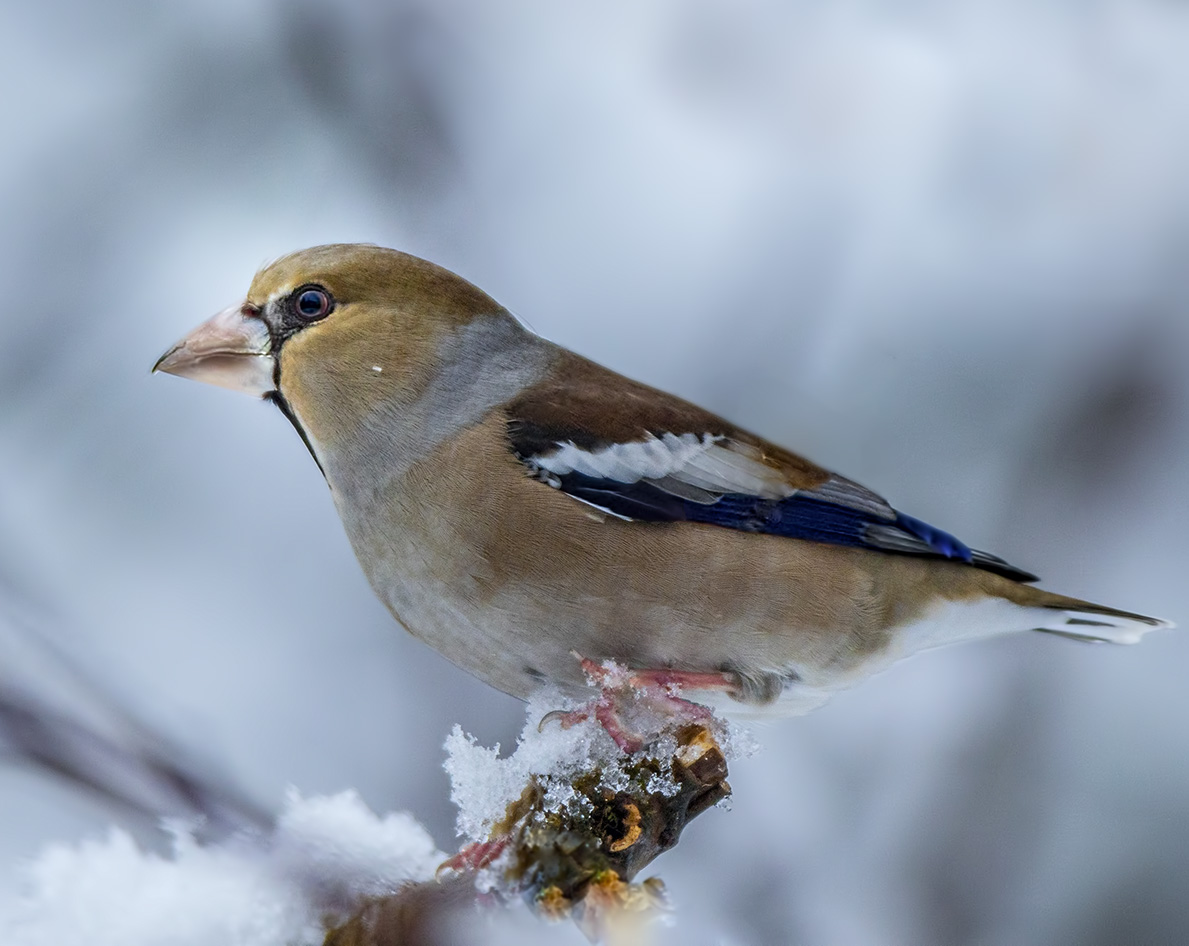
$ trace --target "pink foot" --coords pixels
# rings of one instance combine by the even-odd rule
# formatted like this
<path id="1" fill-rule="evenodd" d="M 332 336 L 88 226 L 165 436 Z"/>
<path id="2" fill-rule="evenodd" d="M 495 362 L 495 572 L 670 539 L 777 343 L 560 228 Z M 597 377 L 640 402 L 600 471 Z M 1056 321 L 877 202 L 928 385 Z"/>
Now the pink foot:
<path id="1" fill-rule="evenodd" d="M 736 685 L 730 674 L 663 670 L 633 670 L 600 664 L 576 654 L 591 684 L 600 688 L 600 696 L 584 706 L 572 711 L 553 711 L 541 719 L 539 729 L 556 720 L 566 729 L 592 717 L 598 722 L 620 749 L 627 753 L 634 753 L 646 744 L 646 736 L 634 731 L 623 721 L 624 709 L 642 708 L 653 715 L 670 718 L 683 717 L 705 723 L 714 718 L 709 708 L 678 696 L 682 688 L 731 691 Z"/>
<path id="2" fill-rule="evenodd" d="M 500 837 L 491 840 L 471 843 L 464 846 L 454 855 L 442 862 L 437 869 L 437 873 L 448 871 L 462 872 L 482 869 L 497 859 L 503 852 L 511 839 L 507 837 Z"/>
<path id="3" fill-rule="evenodd" d="M 562 729 L 567 729 L 589 719 L 593 716 L 620 749 L 629 754 L 639 750 L 643 745 L 643 738 L 626 728 L 621 722 L 615 704 L 615 694 L 605 689 L 600 696 L 584 706 L 572 711 L 557 710 L 546 714 L 541 720 L 538 727 L 539 731 L 552 722 L 559 722 Z"/>

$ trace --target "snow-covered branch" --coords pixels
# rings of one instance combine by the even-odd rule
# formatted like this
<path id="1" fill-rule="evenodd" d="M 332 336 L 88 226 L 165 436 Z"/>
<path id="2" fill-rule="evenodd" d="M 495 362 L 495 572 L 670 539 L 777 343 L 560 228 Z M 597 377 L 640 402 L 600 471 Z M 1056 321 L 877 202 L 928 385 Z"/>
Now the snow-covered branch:
<path id="1" fill-rule="evenodd" d="M 411 923 L 424 938 L 432 911 L 456 908 L 467 892 L 493 894 L 504 899 L 523 898 L 541 915 L 552 920 L 572 917 L 591 939 L 601 939 L 609 929 L 639 925 L 664 907 L 663 885 L 656 878 L 634 883 L 635 876 L 661 853 L 675 845 L 688 822 L 728 796 L 727 759 L 712 726 L 670 718 L 645 746 L 631 754 L 622 753 L 595 724 L 543 733 L 528 725 L 516 752 L 506 759 L 477 745 L 456 728 L 447 744 L 455 800 L 460 802 L 459 825 L 471 841 L 444 866 L 456 876 L 408 887 L 378 902 L 370 902 L 326 939 L 333 946 L 390 946 L 409 941 Z M 521 790 L 509 800 L 517 783 Z"/>
<path id="2" fill-rule="evenodd" d="M 456 725 L 445 746 L 463 849 L 448 859 L 416 820 L 403 812 L 377 818 L 354 793 L 306 799 L 292 792 L 275 819 L 242 800 L 235 787 L 205 771 L 114 704 L 109 715 L 123 724 L 97 726 L 0 679 L 0 735 L 15 757 L 100 795 L 121 815 L 155 816 L 173 839 L 169 856 L 146 851 L 123 829 L 112 828 L 105 839 L 49 847 L 28 869 L 23 895 L 0 903 L 0 939 L 13 946 L 77 940 L 135 946 L 168 940 L 179 944 L 234 946 L 363 946 L 466 941 L 480 910 L 489 917 L 523 901 L 546 920 L 573 918 L 589 938 L 621 942 L 623 929 L 638 931 L 665 905 L 661 882 L 635 878 L 657 855 L 675 845 L 688 822 L 728 796 L 727 761 L 741 740 L 710 715 L 673 712 L 681 700 L 656 700 L 626 692 L 620 706 L 643 734 L 638 749 L 626 753 L 602 724 L 570 707 L 561 722 L 539 723 L 565 701 L 551 693 L 529 706 L 526 726 L 513 754 L 479 746 Z"/>

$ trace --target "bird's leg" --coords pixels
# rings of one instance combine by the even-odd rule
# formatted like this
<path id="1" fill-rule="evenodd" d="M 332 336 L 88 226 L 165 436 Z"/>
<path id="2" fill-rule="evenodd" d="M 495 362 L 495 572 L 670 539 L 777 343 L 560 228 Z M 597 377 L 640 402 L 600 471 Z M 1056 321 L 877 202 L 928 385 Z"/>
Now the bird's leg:
<path id="1" fill-rule="evenodd" d="M 700 721 L 709 721 L 714 714 L 705 706 L 679 696 L 682 690 L 720 691 L 731 694 L 739 689 L 733 674 L 722 672 L 691 672 L 666 670 L 633 671 L 631 677 L 633 687 L 651 700 L 669 704 L 676 711 L 681 711 Z"/>
<path id="2" fill-rule="evenodd" d="M 646 744 L 646 735 L 634 731 L 624 720 L 624 709 L 642 709 L 654 717 L 659 716 L 667 718 L 683 717 L 701 722 L 710 722 L 714 716 L 707 707 L 683 698 L 679 694 L 682 689 L 736 691 L 739 683 L 734 675 L 726 672 L 690 672 L 667 669 L 647 670 L 630 670 L 610 664 L 601 664 L 575 654 L 591 684 L 600 688 L 600 695 L 589 703 L 572 711 L 553 711 L 542 718 L 539 728 L 557 720 L 564 729 L 593 717 L 622 751 L 629 753 L 636 752 Z"/>

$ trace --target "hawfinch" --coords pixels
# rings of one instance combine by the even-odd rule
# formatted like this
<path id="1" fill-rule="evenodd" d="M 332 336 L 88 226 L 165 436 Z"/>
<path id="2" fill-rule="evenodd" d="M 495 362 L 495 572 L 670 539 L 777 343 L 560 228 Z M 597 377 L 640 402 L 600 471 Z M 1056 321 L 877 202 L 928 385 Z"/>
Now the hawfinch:
<path id="1" fill-rule="evenodd" d="M 257 273 L 245 298 L 197 328 L 160 358 L 155 369 L 261 396 L 275 404 L 296 429 L 324 475 L 356 554 L 375 592 L 405 628 L 456 664 L 507 693 L 524 699 L 548 681 L 575 695 L 588 691 L 582 662 L 611 660 L 682 691 L 691 700 L 753 713 L 799 714 L 907 654 L 938 645 L 1031 629 L 1082 640 L 1130 643 L 1165 621 L 1036 589 L 1033 575 L 892 507 L 881 496 L 673 395 L 624 377 L 535 335 L 480 289 L 428 261 L 372 245 L 326 245 L 286 255 Z"/>

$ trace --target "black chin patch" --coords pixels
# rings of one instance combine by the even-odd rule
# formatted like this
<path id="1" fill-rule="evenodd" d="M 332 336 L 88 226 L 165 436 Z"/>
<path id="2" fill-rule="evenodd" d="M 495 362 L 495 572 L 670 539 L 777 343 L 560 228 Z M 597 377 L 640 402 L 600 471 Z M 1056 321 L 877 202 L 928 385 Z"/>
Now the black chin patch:
<path id="1" fill-rule="evenodd" d="M 274 373 L 275 389 L 264 395 L 264 399 L 275 404 L 297 432 L 324 478 L 326 477 L 325 471 L 314 449 L 307 433 L 294 412 L 288 402 L 280 392 L 280 383 L 279 358 L 277 358 Z"/>

